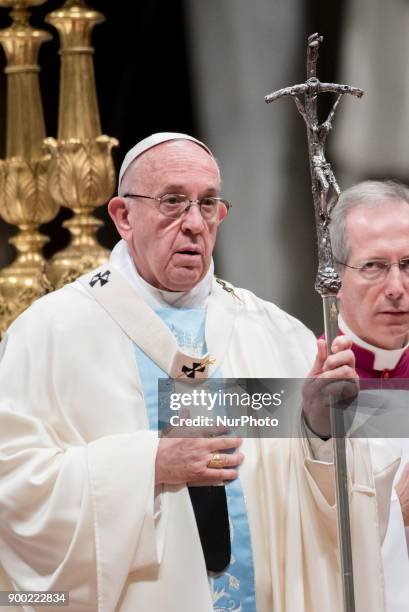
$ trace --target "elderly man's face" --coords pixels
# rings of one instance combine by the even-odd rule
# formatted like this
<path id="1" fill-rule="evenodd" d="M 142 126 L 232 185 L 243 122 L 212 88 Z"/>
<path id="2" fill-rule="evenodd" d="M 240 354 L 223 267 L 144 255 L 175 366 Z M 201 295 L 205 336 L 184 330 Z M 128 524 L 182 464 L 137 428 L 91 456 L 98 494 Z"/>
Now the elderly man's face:
<path id="1" fill-rule="evenodd" d="M 384 279 L 369 281 L 362 277 L 358 270 L 346 268 L 342 279 L 342 287 L 339 294 L 341 302 L 341 313 L 349 327 L 361 338 L 371 344 L 382 348 L 391 349 L 401 348 L 406 341 L 409 329 L 409 284 L 407 276 L 399 270 L 398 266 L 392 266 Z M 351 210 L 347 217 L 347 232 L 350 254 L 347 263 L 352 266 L 359 266 L 366 262 L 378 259 L 396 262 L 403 258 L 409 257 L 409 205 L 401 200 L 374 208 L 359 208 Z"/>
<path id="2" fill-rule="evenodd" d="M 141 199 L 130 200 L 128 216 L 129 230 L 119 232 L 127 242 L 137 270 L 146 281 L 157 288 L 174 291 L 187 291 L 194 287 L 205 275 L 209 267 L 216 238 L 217 229 L 221 218 L 211 222 L 204 221 L 197 205 L 192 207 L 178 219 L 169 218 L 163 215 L 153 201 Z M 207 196 L 218 196 L 220 189 L 220 177 L 218 168 L 212 157 L 201 146 L 189 141 L 181 140 L 163 143 L 144 153 L 126 173 L 121 186 L 121 193 L 128 192 L 157 197 L 167 194 L 184 194 L 190 199 L 195 200 Z"/>

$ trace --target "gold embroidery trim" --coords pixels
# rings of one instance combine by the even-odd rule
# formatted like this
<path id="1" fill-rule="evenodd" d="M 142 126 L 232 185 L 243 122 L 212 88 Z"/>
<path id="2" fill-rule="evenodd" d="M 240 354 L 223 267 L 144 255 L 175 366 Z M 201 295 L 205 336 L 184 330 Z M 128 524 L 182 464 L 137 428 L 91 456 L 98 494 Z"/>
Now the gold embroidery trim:
<path id="1" fill-rule="evenodd" d="M 216 276 L 215 277 L 216 282 L 220 284 L 225 291 L 230 294 L 236 299 L 243 303 L 243 300 L 235 293 L 234 288 L 227 285 L 226 281 Z"/>

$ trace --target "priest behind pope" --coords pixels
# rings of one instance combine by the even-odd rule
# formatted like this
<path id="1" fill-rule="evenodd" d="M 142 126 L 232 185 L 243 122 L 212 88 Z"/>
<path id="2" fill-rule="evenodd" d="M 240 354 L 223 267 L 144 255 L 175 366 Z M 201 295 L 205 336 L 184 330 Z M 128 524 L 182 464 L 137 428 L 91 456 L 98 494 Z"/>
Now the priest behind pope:
<path id="1" fill-rule="evenodd" d="M 121 167 L 118 196 L 109 201 L 109 211 L 121 237 L 107 264 L 58 291 L 38 300 L 12 324 L 0 348 L 0 591 L 69 591 L 69 609 L 76 612 L 224 612 L 341 612 L 342 604 L 338 557 L 333 465 L 314 453 L 316 438 L 273 439 L 225 437 L 157 439 L 157 378 L 188 375 L 259 378 L 314 376 L 321 385 L 330 378 L 355 378 L 353 355 L 347 337 L 337 338 L 328 359 L 321 340 L 318 353 L 314 335 L 293 317 L 250 293 L 214 279 L 212 257 L 218 227 L 228 213 L 229 204 L 220 197 L 220 173 L 214 157 L 204 144 L 187 135 L 163 133 L 148 137 L 128 152 Z M 350 504 L 357 611 L 385 611 L 380 546 L 387 525 L 391 483 L 400 458 L 383 448 L 370 447 L 368 441 L 348 441 L 348 461 L 351 485 Z M 322 417 L 305 402 L 304 411 L 309 429 L 322 432 Z M 24 610 L 38 609 L 34 599 L 27 600 Z"/>
<path id="2" fill-rule="evenodd" d="M 406 185 L 393 181 L 364 181 L 349 188 L 342 193 L 333 212 L 330 226 L 332 246 L 338 269 L 342 279 L 342 287 L 339 293 L 340 306 L 339 329 L 353 340 L 352 349 L 354 353 L 356 371 L 361 379 L 388 380 L 394 384 L 388 389 L 376 394 L 376 398 L 390 407 L 386 412 L 388 420 L 393 419 L 397 425 L 391 435 L 399 435 L 398 431 L 405 432 L 405 421 L 397 411 L 403 402 L 402 411 L 407 412 L 407 381 L 409 377 L 409 189 Z M 394 444 L 402 448 L 402 462 L 395 477 L 388 528 L 382 547 L 387 606 L 388 612 L 401 612 L 409 609 L 409 562 L 406 537 L 409 543 L 409 439 L 393 437 L 384 444 Z M 399 393 L 399 387 L 406 390 Z"/>

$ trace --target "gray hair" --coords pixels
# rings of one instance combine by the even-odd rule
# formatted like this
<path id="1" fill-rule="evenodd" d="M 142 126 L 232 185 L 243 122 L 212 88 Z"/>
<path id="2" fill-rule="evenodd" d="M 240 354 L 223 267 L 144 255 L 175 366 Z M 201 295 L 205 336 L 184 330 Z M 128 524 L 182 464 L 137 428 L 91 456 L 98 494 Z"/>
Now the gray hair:
<path id="1" fill-rule="evenodd" d="M 356 208 L 374 208 L 383 206 L 387 206 L 390 202 L 403 201 L 409 205 L 409 189 L 406 185 L 392 180 L 379 181 L 367 180 L 359 183 L 342 192 L 336 205 L 331 214 L 331 219 L 329 227 L 331 244 L 334 258 L 341 262 L 347 263 L 350 252 L 346 227 L 346 223 L 348 212 Z"/>

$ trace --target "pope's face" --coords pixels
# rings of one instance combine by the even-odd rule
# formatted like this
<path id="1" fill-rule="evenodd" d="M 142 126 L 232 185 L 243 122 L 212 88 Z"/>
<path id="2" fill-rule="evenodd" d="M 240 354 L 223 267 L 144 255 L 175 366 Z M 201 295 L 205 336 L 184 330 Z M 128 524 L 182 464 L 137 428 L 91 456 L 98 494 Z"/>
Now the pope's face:
<path id="1" fill-rule="evenodd" d="M 368 343 L 382 348 L 391 349 L 401 348 L 407 340 L 409 328 L 409 279 L 396 265 L 391 267 L 385 278 L 375 281 L 369 281 L 362 277 L 359 271 L 345 267 L 342 279 L 342 287 L 339 293 L 341 304 L 341 314 L 351 330 Z M 365 262 L 381 259 L 392 263 L 409 257 L 409 205 L 400 199 L 374 208 L 357 208 L 350 211 L 347 216 L 347 229 L 349 256 L 347 263 L 352 266 L 360 266 Z"/>
<path id="2" fill-rule="evenodd" d="M 149 283 L 158 288 L 173 291 L 187 291 L 194 287 L 205 275 L 209 268 L 218 228 L 221 218 L 211 222 L 204 221 L 198 206 L 194 205 L 178 219 L 168 218 L 162 214 L 153 200 L 137 199 L 130 199 L 128 211 L 129 231 L 120 233 L 127 243 L 138 272 Z M 205 196 L 218 196 L 220 191 L 220 174 L 214 159 L 200 146 L 190 141 L 181 140 L 167 142 L 148 150 L 130 167 L 123 180 L 121 187 L 121 194 L 125 192 L 157 197 L 167 194 L 182 194 L 195 201 Z"/>

